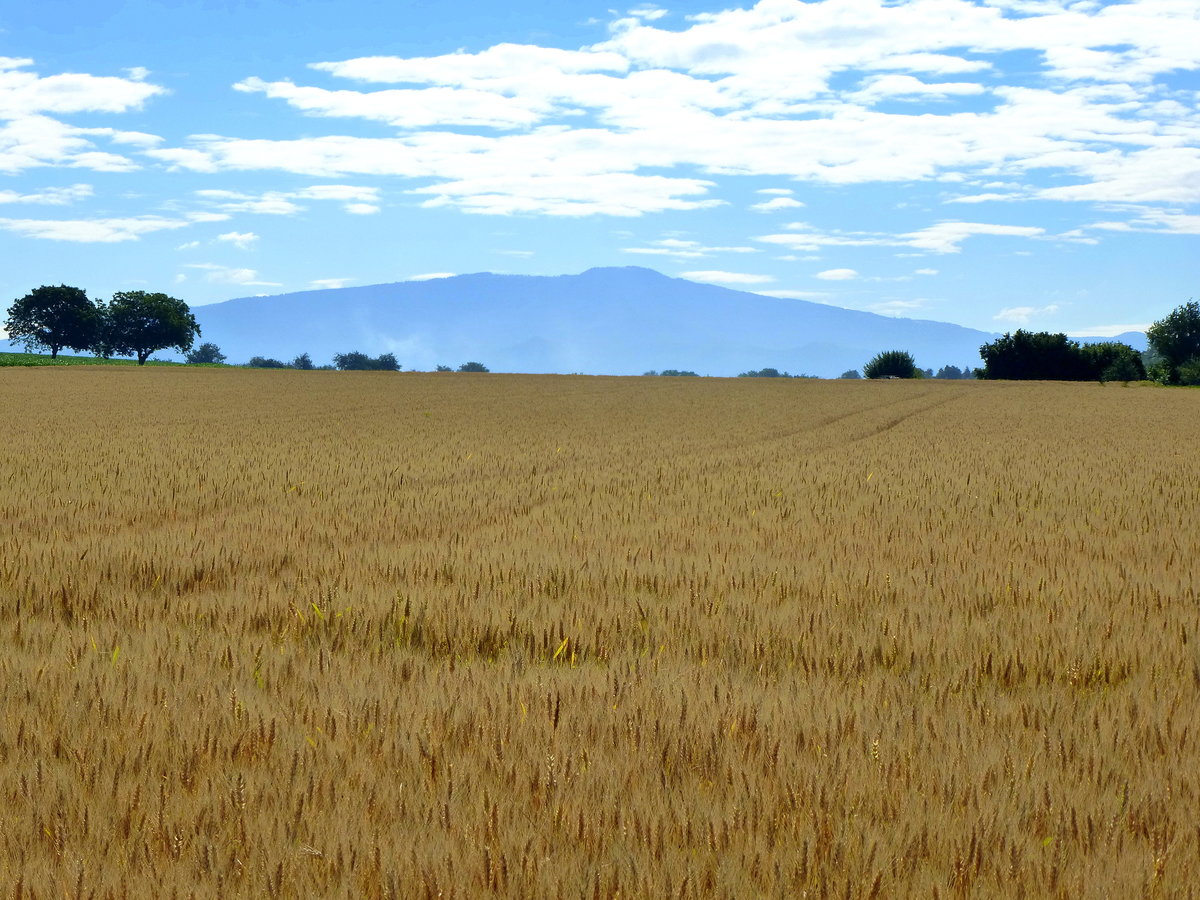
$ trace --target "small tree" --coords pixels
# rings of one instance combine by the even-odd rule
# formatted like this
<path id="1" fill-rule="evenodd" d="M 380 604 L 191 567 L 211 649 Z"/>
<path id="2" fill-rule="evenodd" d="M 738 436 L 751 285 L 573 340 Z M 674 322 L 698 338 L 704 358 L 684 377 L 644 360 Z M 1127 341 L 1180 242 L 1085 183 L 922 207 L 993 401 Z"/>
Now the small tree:
<path id="1" fill-rule="evenodd" d="M 282 361 L 274 358 L 268 358 L 260 356 L 254 356 L 246 363 L 246 367 L 255 368 L 280 369 L 288 368 L 288 365 Z"/>
<path id="2" fill-rule="evenodd" d="M 139 365 L 143 365 L 152 352 L 170 347 L 185 353 L 191 350 L 194 338 L 200 334 L 200 328 L 186 303 L 162 293 L 132 291 L 115 293 L 104 313 L 104 343 L 112 352 L 124 355 L 136 355 Z"/>
<path id="3" fill-rule="evenodd" d="M 866 364 L 863 369 L 863 376 L 870 379 L 889 378 L 914 378 L 921 377 L 911 354 L 906 351 L 892 350 L 879 353 Z"/>
<path id="4" fill-rule="evenodd" d="M 485 373 L 490 372 L 490 369 L 481 363 L 477 362 L 468 362 L 461 365 L 458 369 L 459 372 L 470 373 Z"/>
<path id="5" fill-rule="evenodd" d="M 861 375 L 857 369 L 851 369 L 842 373 L 839 377 L 841 379 L 845 379 L 849 380 L 854 379 L 861 379 Z"/>
<path id="6" fill-rule="evenodd" d="M 1160 377 L 1169 383 L 1178 383 L 1182 381 L 1181 370 L 1189 361 L 1200 358 L 1200 303 L 1193 300 L 1178 307 L 1164 318 L 1152 324 L 1146 332 L 1150 350 L 1157 359 Z"/>
<path id="7" fill-rule="evenodd" d="M 315 367 L 310 355 L 306 351 L 295 357 L 290 364 L 291 368 L 299 370 L 313 370 Z"/>
<path id="8" fill-rule="evenodd" d="M 437 365 L 435 371 L 440 373 L 443 372 L 453 372 L 452 367 L 445 365 Z"/>
<path id="9" fill-rule="evenodd" d="M 197 348 L 186 355 L 186 361 L 190 364 L 221 364 L 226 362 L 227 357 L 223 354 L 215 343 L 207 342 L 199 345 Z"/>
<path id="10" fill-rule="evenodd" d="M 740 373 L 737 377 L 760 377 L 767 378 L 790 377 L 787 372 L 782 372 L 772 367 L 768 367 L 760 370 L 752 370 Z"/>
<path id="11" fill-rule="evenodd" d="M 80 351 L 92 349 L 96 342 L 100 327 L 101 311 L 86 295 L 82 289 L 65 285 L 39 287 L 13 303 L 9 310 L 5 325 L 9 338 L 30 350 L 41 348 L 50 350 L 52 358 L 56 358 L 59 351 L 65 347 Z"/>

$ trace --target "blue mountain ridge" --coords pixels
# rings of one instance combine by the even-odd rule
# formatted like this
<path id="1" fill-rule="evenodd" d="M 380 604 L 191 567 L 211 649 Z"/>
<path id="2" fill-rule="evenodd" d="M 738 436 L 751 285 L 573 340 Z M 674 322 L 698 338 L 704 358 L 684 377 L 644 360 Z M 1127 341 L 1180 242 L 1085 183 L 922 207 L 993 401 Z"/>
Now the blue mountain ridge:
<path id="1" fill-rule="evenodd" d="M 881 350 L 906 349 L 923 369 L 980 364 L 978 348 L 998 335 L 946 323 L 884 316 L 801 300 L 777 298 L 669 277 L 642 267 L 593 268 L 577 275 L 529 276 L 480 273 L 435 279 L 241 298 L 193 308 L 205 341 L 216 343 L 233 363 L 259 356 L 288 360 L 305 351 L 320 365 L 340 352 L 394 353 L 404 369 L 426 369 L 478 360 L 494 371 L 537 373 L 640 374 L 650 370 L 684 369 L 714 376 L 767 367 L 830 378 L 859 367 Z M 1137 333 L 1118 337 L 1143 349 L 1145 337 Z"/>

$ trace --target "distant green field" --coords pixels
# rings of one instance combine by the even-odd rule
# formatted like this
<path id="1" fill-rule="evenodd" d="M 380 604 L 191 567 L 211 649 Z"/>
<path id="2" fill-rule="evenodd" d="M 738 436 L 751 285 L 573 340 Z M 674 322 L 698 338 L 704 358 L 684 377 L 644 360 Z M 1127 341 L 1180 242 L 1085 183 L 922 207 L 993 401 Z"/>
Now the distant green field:
<path id="1" fill-rule="evenodd" d="M 19 366 L 23 367 L 42 366 L 76 366 L 80 365 L 99 366 L 137 366 L 136 359 L 103 359 L 92 356 L 69 356 L 60 353 L 57 358 L 52 359 L 49 354 L 9 353 L 0 352 L 0 367 Z M 189 364 L 156 360 L 147 360 L 146 366 L 184 367 Z M 201 364 L 196 367 L 226 367 L 218 364 Z"/>

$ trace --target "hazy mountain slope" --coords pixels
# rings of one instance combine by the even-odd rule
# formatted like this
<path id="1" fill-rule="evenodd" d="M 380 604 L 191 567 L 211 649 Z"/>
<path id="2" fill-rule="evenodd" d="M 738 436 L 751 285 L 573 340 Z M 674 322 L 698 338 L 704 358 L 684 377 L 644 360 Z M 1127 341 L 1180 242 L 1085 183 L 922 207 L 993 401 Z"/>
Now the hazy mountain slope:
<path id="1" fill-rule="evenodd" d="M 479 360 L 497 371 L 639 374 L 650 369 L 682 368 L 719 376 L 770 366 L 795 372 L 830 376 L 860 365 L 881 349 L 908 349 L 924 368 L 978 363 L 978 347 L 993 335 L 944 323 L 891 318 L 803 301 L 778 299 L 667 277 L 646 268 L 592 269 L 580 275 L 551 277 L 480 274 L 433 280 L 239 299 L 195 309 L 206 339 L 217 343 L 233 362 L 260 355 L 287 359 L 306 351 L 318 362 L 328 361 L 336 351 L 361 350 L 369 353 L 394 352 L 406 369 Z"/>

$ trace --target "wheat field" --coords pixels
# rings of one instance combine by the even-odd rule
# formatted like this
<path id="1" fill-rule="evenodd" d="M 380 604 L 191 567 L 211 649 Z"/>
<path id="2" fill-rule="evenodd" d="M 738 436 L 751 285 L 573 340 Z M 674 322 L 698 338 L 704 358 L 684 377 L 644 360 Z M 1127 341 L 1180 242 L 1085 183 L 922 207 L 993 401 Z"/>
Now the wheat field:
<path id="1" fill-rule="evenodd" d="M 1200 517 L 1200 393 L 1146 386 L 353 373 L 72 368 L 0 371 L 0 881 L 5 899 L 162 897 L 575 898 L 1200 897 Z"/>

